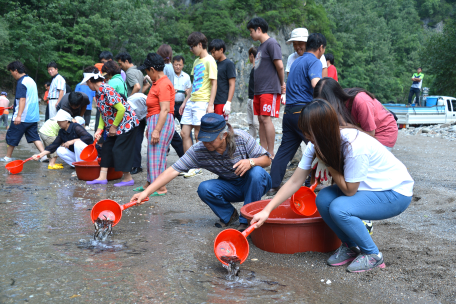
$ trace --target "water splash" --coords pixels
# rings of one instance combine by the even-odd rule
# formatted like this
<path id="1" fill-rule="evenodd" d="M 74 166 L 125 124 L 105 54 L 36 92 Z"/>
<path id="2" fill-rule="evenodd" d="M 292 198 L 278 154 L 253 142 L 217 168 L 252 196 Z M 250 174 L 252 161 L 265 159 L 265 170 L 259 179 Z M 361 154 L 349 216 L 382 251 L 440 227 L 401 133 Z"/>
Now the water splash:
<path id="1" fill-rule="evenodd" d="M 112 227 L 113 221 L 109 220 L 105 215 L 105 219 L 103 219 L 97 218 L 97 219 L 94 223 L 95 231 L 94 236 L 94 240 L 104 241 L 106 240 L 108 236 L 112 234 Z"/>
<path id="2" fill-rule="evenodd" d="M 228 271 L 228 275 L 225 276 L 226 280 L 231 281 L 235 281 L 239 279 L 238 274 L 239 276 L 240 268 L 238 264 L 242 261 L 236 256 L 223 256 L 219 258 L 224 262 L 228 264 L 228 265 L 223 264 L 223 265 Z"/>

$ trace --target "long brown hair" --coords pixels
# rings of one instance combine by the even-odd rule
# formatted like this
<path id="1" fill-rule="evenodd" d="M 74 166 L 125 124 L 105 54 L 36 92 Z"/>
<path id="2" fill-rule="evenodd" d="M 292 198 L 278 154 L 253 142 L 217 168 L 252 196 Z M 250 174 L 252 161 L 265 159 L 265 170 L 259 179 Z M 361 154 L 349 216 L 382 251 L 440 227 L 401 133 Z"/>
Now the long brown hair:
<path id="1" fill-rule="evenodd" d="M 233 158 L 236 148 L 236 144 L 235 139 L 236 135 L 232 126 L 228 123 L 226 123 L 226 126 L 224 130 L 223 129 L 219 136 L 222 138 L 224 133 L 227 133 L 226 141 L 226 145 L 228 150 L 227 153 L 229 157 L 229 158 Z"/>
<path id="2" fill-rule="evenodd" d="M 322 99 L 314 99 L 301 113 L 298 125 L 300 129 L 304 134 L 308 134 L 313 137 L 314 145 L 317 156 L 330 167 L 331 167 L 343 175 L 344 173 L 344 161 L 343 152 L 347 143 L 342 143 L 340 132 L 339 120 L 337 112 L 330 103 Z"/>

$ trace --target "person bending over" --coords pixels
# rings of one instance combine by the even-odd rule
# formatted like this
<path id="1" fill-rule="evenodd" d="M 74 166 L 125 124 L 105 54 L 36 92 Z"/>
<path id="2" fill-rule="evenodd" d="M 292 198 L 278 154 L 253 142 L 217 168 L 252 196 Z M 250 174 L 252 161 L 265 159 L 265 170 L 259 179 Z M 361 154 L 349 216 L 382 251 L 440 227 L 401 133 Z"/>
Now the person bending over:
<path id="1" fill-rule="evenodd" d="M 407 209 L 412 199 L 414 181 L 403 164 L 377 140 L 360 129 L 352 125 L 340 127 L 337 113 L 330 103 L 321 99 L 316 99 L 302 111 L 299 128 L 310 142 L 305 149 L 301 162 L 293 175 L 264 209 L 255 215 L 251 222 L 257 229 L 267 220 L 271 211 L 294 194 L 301 186 L 310 172 L 313 158 L 316 154 L 318 164 L 331 174 L 335 184 L 320 191 L 317 196 L 316 203 L 318 211 L 327 225 L 332 229 L 343 243 L 327 261 L 329 266 L 340 266 L 351 262 L 347 268 L 348 272 L 361 272 L 370 270 L 377 267 L 385 268 L 383 256 L 373 241 L 363 223 L 362 218 L 377 220 L 387 219 L 398 215 Z"/>
<path id="2" fill-rule="evenodd" d="M 240 217 L 236 209 L 232 206 L 231 202 L 244 202 L 244 205 L 260 200 L 270 187 L 271 183 L 271 177 L 263 168 L 269 166 L 271 162 L 269 153 L 263 148 L 257 144 L 254 138 L 244 131 L 232 129 L 231 125 L 227 123 L 223 117 L 213 112 L 202 116 L 200 130 L 198 137 L 199 142 L 194 145 L 172 166 L 167 169 L 154 180 L 146 190 L 132 197 L 130 201 L 137 201 L 142 205 L 141 201 L 165 185 L 178 176 L 180 172 L 185 172 L 192 168 L 203 168 L 219 176 L 219 178 L 205 181 L 199 185 L 197 192 L 202 201 L 207 204 L 220 219 L 216 224 L 217 227 L 226 227 L 231 225 L 239 219 L 240 224 L 238 228 L 241 232 L 248 227 L 248 221 L 244 217 Z"/>

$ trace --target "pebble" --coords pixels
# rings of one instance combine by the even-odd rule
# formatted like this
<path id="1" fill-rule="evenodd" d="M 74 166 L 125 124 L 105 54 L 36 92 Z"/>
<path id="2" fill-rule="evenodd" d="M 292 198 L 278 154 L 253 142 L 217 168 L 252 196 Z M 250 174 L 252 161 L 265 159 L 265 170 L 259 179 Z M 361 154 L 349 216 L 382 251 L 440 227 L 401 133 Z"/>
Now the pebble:
<path id="1" fill-rule="evenodd" d="M 415 136 L 419 135 L 429 137 L 436 137 L 449 140 L 451 141 L 456 140 L 456 125 L 451 124 L 447 123 L 446 124 L 434 125 L 423 127 L 422 126 L 418 127 L 414 127 L 404 128 L 398 131 L 403 134 L 408 135 L 415 135 Z"/>
<path id="2" fill-rule="evenodd" d="M 327 285 L 328 283 L 328 285 L 332 283 L 331 280 L 327 280 L 326 283 Z"/>

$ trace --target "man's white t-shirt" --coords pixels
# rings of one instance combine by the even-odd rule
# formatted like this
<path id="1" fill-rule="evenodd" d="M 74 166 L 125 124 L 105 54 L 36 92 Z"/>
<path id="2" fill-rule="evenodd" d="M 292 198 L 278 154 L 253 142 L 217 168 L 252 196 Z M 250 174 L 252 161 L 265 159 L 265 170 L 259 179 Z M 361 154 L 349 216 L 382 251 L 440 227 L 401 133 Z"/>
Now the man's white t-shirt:
<path id="1" fill-rule="evenodd" d="M 289 74 L 292 64 L 299 56 L 296 51 L 293 54 L 289 55 L 287 62 L 286 68 L 286 72 L 288 72 Z M 324 55 L 322 55 L 320 59 L 320 60 L 322 64 L 322 69 L 327 68 L 327 64 L 326 59 Z"/>
<path id="2" fill-rule="evenodd" d="M 358 191 L 383 191 L 392 190 L 405 196 L 412 196 L 414 182 L 407 170 L 404 164 L 400 161 L 379 142 L 374 138 L 362 132 L 355 129 L 341 129 L 340 133 L 344 149 L 344 177 L 346 182 L 355 183 L 360 181 Z M 309 170 L 315 153 L 315 149 L 313 144 L 309 142 L 304 152 L 298 167 L 304 170 Z"/>

